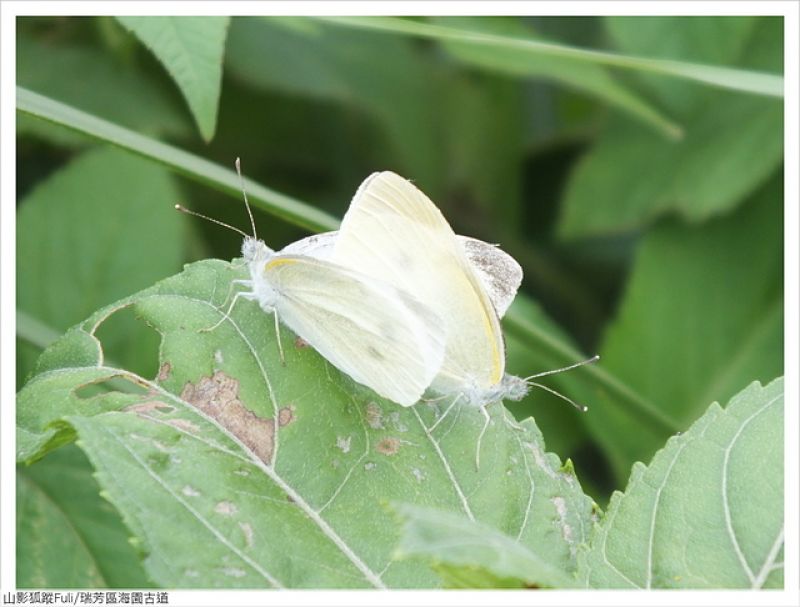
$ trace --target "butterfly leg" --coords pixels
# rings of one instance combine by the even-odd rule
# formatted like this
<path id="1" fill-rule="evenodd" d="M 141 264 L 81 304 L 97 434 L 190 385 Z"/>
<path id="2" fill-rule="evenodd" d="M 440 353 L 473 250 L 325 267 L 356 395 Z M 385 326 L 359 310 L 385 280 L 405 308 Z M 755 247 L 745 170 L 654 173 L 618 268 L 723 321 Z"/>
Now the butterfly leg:
<path id="1" fill-rule="evenodd" d="M 229 288 L 222 305 L 224 305 L 228 302 L 235 285 L 243 285 L 249 288 L 252 288 L 252 281 L 248 280 L 240 279 L 233 279 L 229 284 Z"/>
<path id="2" fill-rule="evenodd" d="M 277 310 L 273 309 L 276 339 L 279 353 L 280 361 L 282 366 L 285 366 L 285 361 L 284 352 L 282 346 L 280 334 L 280 325 Z"/>
<path id="3" fill-rule="evenodd" d="M 458 401 L 461 396 L 460 394 L 455 397 L 453 401 L 441 416 L 439 416 L 432 426 L 427 430 L 432 433 L 437 426 L 446 418 L 450 411 L 455 405 Z M 432 399 L 435 400 L 442 400 L 441 399 Z M 443 398 L 447 396 L 443 396 Z"/>
<path id="4" fill-rule="evenodd" d="M 489 414 L 486 409 L 486 405 L 481 405 L 480 410 L 486 420 L 481 431 L 478 438 L 476 448 L 476 469 L 479 469 L 480 465 L 480 459 L 481 443 L 484 435 L 487 430 L 491 420 Z"/>
<path id="5" fill-rule="evenodd" d="M 230 314 L 235 304 L 240 297 L 246 299 L 252 300 L 255 297 L 252 293 L 244 291 L 238 291 L 234 296 L 227 310 L 220 319 L 219 321 L 212 326 L 207 328 L 201 329 L 200 332 L 208 332 L 212 331 L 218 327 L 221 323 L 230 318 Z"/>

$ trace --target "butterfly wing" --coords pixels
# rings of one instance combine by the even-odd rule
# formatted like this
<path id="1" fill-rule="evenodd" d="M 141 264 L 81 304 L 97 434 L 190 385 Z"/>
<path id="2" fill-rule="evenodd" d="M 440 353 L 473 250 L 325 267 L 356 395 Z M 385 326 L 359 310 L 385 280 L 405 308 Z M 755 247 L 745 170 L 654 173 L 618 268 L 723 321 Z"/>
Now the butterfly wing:
<path id="1" fill-rule="evenodd" d="M 265 263 L 262 276 L 277 293 L 275 307 L 282 322 L 305 340 L 335 366 L 358 382 L 371 388 L 380 395 L 405 406 L 410 406 L 417 402 L 438 371 L 444 355 L 445 336 L 439 317 L 427 306 L 387 284 L 329 262 L 308 257 L 280 254 Z"/>
<path id="2" fill-rule="evenodd" d="M 342 223 L 331 260 L 375 278 L 385 280 L 401 290 L 412 293 L 441 317 L 445 325 L 447 341 L 444 362 L 431 387 L 443 393 L 458 391 L 468 384 L 478 388 L 493 386 L 503 378 L 505 364 L 504 347 L 498 316 L 480 279 L 473 270 L 455 234 L 437 207 L 411 183 L 390 171 L 372 174 L 359 188 Z"/>
<path id="3" fill-rule="evenodd" d="M 522 269 L 515 259 L 495 245 L 467 236 L 457 235 L 456 238 L 460 244 L 472 268 L 486 291 L 497 314 L 502 318 L 515 297 L 522 280 Z M 339 231 L 333 231 L 312 235 L 292 243 L 282 250 L 280 254 L 304 255 L 325 260 L 331 258 Z"/>
<path id="4" fill-rule="evenodd" d="M 487 293 L 498 316 L 502 318 L 515 297 L 521 283 L 523 275 L 522 268 L 516 260 L 497 246 L 474 238 L 463 236 L 456 236 L 470 262 L 472 269 L 479 278 Z"/>
<path id="5" fill-rule="evenodd" d="M 336 239 L 338 236 L 338 231 L 331 231 L 312 235 L 289 244 L 278 253 L 281 255 L 299 255 L 311 257 L 318 259 L 327 260 L 332 256 Z"/>

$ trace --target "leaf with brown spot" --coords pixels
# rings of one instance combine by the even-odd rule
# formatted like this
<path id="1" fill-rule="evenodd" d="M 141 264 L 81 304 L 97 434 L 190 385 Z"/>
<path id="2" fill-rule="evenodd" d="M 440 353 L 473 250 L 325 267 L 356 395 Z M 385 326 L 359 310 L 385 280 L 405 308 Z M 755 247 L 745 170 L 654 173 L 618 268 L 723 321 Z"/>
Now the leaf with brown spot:
<path id="1" fill-rule="evenodd" d="M 268 465 L 272 460 L 274 440 L 274 420 L 261 418 L 245 407 L 239 399 L 239 383 L 236 379 L 226 376 L 222 371 L 217 371 L 210 377 L 202 377 L 197 384 L 187 383 L 180 395 L 181 399 L 196 407 L 218 422 L 221 426 L 242 442 L 244 446 Z"/>
<path id="2" fill-rule="evenodd" d="M 315 588 L 438 588 L 442 579 L 423 561 L 394 562 L 398 522 L 384 504 L 400 501 L 442 508 L 517 538 L 566 573 L 574 569 L 573 545 L 587 541 L 592 505 L 574 478 L 552 473 L 562 463 L 546 451 L 537 428 L 529 419 L 518 430 L 501 405 L 488 407 L 492 421 L 484 437 L 480 469 L 476 471 L 474 447 L 485 420 L 477 409 L 454 407 L 433 431 L 428 431 L 450 403 L 420 403 L 408 409 L 381 399 L 328 365 L 312 348 L 284 348 L 285 366 L 280 363 L 272 319 L 255 302 L 238 301 L 229 318 L 210 331 L 226 309 L 231 280 L 243 277 L 241 268 L 213 260 L 189 265 L 182 273 L 96 313 L 62 337 L 44 355 L 47 371 L 34 376 L 18 394 L 18 460 L 31 461 L 76 438 L 92 463 L 105 496 L 122 513 L 145 557 L 144 567 L 157 584 L 172 588 Z M 124 305 L 133 307 L 137 315 L 161 334 L 161 378 L 148 380 L 121 369 L 104 366 L 93 330 Z M 132 394 L 113 390 L 82 400 L 77 393 L 85 386 L 104 382 L 113 376 L 144 387 L 145 393 Z M 553 525 L 563 518 L 573 532 L 566 537 Z M 283 326 L 283 340 L 294 338 Z M 557 509 L 551 498 L 564 497 Z"/>
<path id="3" fill-rule="evenodd" d="M 295 406 L 288 406 L 280 409 L 278 419 L 279 424 L 281 427 L 289 425 L 295 421 Z"/>
<path id="4" fill-rule="evenodd" d="M 400 448 L 400 440 L 394 437 L 384 437 L 376 445 L 376 451 L 384 455 L 391 456 L 397 454 Z"/>

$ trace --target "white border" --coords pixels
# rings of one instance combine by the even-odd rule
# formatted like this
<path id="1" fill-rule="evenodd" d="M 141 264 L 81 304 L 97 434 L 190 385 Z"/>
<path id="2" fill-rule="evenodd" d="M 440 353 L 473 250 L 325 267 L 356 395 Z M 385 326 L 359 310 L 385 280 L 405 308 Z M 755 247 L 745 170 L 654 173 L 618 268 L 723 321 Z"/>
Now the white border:
<path id="1" fill-rule="evenodd" d="M 540 15 L 625 14 L 668 15 L 781 15 L 785 16 L 785 276 L 786 462 L 785 509 L 786 534 L 785 555 L 785 591 L 745 592 L 741 591 L 649 591 L 646 600 L 639 592 L 594 591 L 582 592 L 552 591 L 532 592 L 498 591 L 474 592 L 450 591 L 284 591 L 267 595 L 254 591 L 170 591 L 170 605 L 297 605 L 314 604 L 337 605 L 404 605 L 408 604 L 473 605 L 587 604 L 596 605 L 638 605 L 644 600 L 651 605 L 674 605 L 677 601 L 689 605 L 800 605 L 800 570 L 798 558 L 798 477 L 798 426 L 800 352 L 798 348 L 800 297 L 798 263 L 800 256 L 798 167 L 800 163 L 798 144 L 798 111 L 800 107 L 798 25 L 799 7 L 795 1 L 589 2 L 585 1 L 563 2 L 335 2 L 313 1 L 283 2 L 8 2 L 2 2 L 0 28 L 1 77 L 0 82 L 0 157 L 2 173 L 0 215 L 0 275 L 3 284 L 0 293 L 0 358 L 2 362 L 0 443 L 2 482 L 2 538 L 0 577 L 3 593 L 15 588 L 15 501 L 12 480 L 15 476 L 15 338 L 15 190 L 16 186 L 15 99 L 15 17 L 19 15 L 142 15 L 153 14 L 238 15 L 258 14 L 381 15 L 455 14 L 496 15 L 535 14 Z"/>

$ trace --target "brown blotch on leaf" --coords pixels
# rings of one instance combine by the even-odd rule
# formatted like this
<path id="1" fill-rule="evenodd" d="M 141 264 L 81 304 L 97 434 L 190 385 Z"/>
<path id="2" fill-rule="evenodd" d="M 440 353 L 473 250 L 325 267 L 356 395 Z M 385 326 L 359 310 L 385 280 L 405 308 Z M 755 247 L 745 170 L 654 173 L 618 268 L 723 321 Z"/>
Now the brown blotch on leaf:
<path id="1" fill-rule="evenodd" d="M 215 507 L 215 512 L 227 516 L 231 516 L 237 513 L 238 509 L 235 504 L 227 501 L 220 501 Z"/>
<path id="2" fill-rule="evenodd" d="M 165 361 L 160 367 L 156 379 L 158 382 L 162 382 L 168 379 L 171 371 L 171 364 Z"/>
<path id="3" fill-rule="evenodd" d="M 239 526 L 243 533 L 247 547 L 252 547 L 254 542 L 254 535 L 252 525 L 246 522 L 239 522 Z"/>
<path id="4" fill-rule="evenodd" d="M 295 421 L 295 409 L 294 405 L 290 405 L 282 408 L 279 411 L 278 419 L 280 427 L 283 427 Z"/>
<path id="5" fill-rule="evenodd" d="M 379 405 L 373 402 L 367 404 L 366 415 L 366 420 L 369 426 L 373 429 L 381 429 L 384 427 L 382 421 L 382 411 Z"/>
<path id="6" fill-rule="evenodd" d="M 171 405 L 162 401 L 155 400 L 129 405 L 122 410 L 144 416 L 148 416 L 153 413 L 165 413 L 173 411 L 175 408 Z"/>
<path id="7" fill-rule="evenodd" d="M 294 345 L 296 349 L 303 349 L 308 348 L 310 344 L 301 337 L 297 336 L 294 341 Z"/>
<path id="8" fill-rule="evenodd" d="M 173 418 L 175 419 L 166 420 L 166 424 L 167 423 L 180 430 L 193 434 L 199 433 L 200 429 L 197 425 L 190 421 L 180 418 Z"/>
<path id="9" fill-rule="evenodd" d="M 202 377 L 196 384 L 186 383 L 180 397 L 194 406 L 213 419 L 237 438 L 252 452 L 266 464 L 270 464 L 273 455 L 275 426 L 273 419 L 261 418 L 245 407 L 239 399 L 239 381 L 218 370 L 210 377 Z"/>
<path id="10" fill-rule="evenodd" d="M 390 456 L 395 455 L 399 451 L 400 447 L 400 440 L 396 438 L 392 437 L 387 437 L 380 440 L 376 445 L 376 451 L 384 455 Z"/>

